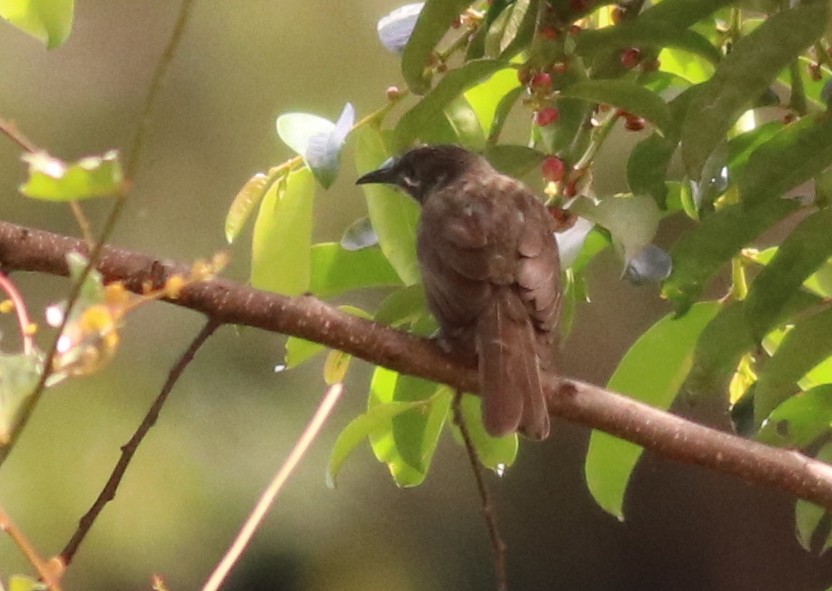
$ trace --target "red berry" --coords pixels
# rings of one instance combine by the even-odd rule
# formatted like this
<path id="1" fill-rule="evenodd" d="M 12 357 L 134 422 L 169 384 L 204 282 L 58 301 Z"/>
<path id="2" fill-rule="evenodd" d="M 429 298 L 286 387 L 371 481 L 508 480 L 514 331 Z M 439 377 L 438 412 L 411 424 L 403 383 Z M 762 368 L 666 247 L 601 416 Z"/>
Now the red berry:
<path id="1" fill-rule="evenodd" d="M 559 182 L 564 178 L 566 171 L 566 166 L 563 160 L 556 156 L 548 156 L 543 161 L 541 169 L 543 178 L 552 182 Z"/>
<path id="2" fill-rule="evenodd" d="M 535 123 L 539 126 L 544 127 L 554 123 L 559 119 L 559 110 L 553 107 L 546 107 L 541 109 L 535 113 Z"/>
<path id="3" fill-rule="evenodd" d="M 576 196 L 578 192 L 577 180 L 573 180 L 566 184 L 563 190 L 563 195 L 568 198 Z"/>
<path id="4" fill-rule="evenodd" d="M 611 15 L 611 21 L 616 25 L 620 24 L 624 20 L 625 12 L 621 6 L 617 6 L 612 9 Z"/>
<path id="5" fill-rule="evenodd" d="M 391 86 L 387 88 L 386 93 L 387 98 L 392 101 L 400 98 L 401 94 L 400 89 L 396 86 Z"/>
<path id="6" fill-rule="evenodd" d="M 631 69 L 638 65 L 638 64 L 641 59 L 641 51 L 637 48 L 630 48 L 623 51 L 620 56 L 620 61 L 623 66 L 627 69 Z"/>
<path id="7" fill-rule="evenodd" d="M 552 84 L 552 78 L 550 74 L 546 72 L 539 72 L 532 77 L 531 82 L 531 86 L 536 89 L 541 90 L 547 90 L 551 88 Z"/>
<path id="8" fill-rule="evenodd" d="M 569 29 L 569 34 L 573 35 L 577 35 L 584 29 L 578 25 L 572 24 Z"/>
<path id="9" fill-rule="evenodd" d="M 645 128 L 645 120 L 641 117 L 628 113 L 624 113 L 623 115 L 625 119 L 625 129 L 632 131 L 639 131 Z"/>
<path id="10" fill-rule="evenodd" d="M 553 72 L 557 74 L 562 74 L 566 72 L 568 68 L 568 64 L 565 62 L 556 62 L 552 67 Z"/>
<path id="11" fill-rule="evenodd" d="M 547 26 L 539 29 L 539 34 L 543 37 L 549 40 L 554 40 L 558 38 L 557 30 L 552 27 Z"/>

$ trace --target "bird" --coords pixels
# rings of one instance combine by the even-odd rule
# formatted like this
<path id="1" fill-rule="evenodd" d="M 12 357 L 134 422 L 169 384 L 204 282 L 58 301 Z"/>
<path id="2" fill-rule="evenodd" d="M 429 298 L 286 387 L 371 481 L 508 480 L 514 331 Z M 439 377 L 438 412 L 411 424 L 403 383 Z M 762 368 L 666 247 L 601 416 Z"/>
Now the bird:
<path id="1" fill-rule="evenodd" d="M 478 365 L 479 387 L 483 402 L 483 424 L 490 435 L 497 437 L 518 432 L 532 439 L 545 439 L 551 430 L 541 373 L 553 370 L 557 342 L 557 325 L 562 305 L 561 271 L 553 217 L 539 199 L 523 183 L 496 170 L 484 156 L 454 145 L 426 145 L 411 149 L 358 178 L 356 184 L 379 183 L 393 185 L 408 194 L 422 206 L 417 232 L 417 255 L 428 307 L 439 324 L 439 342 L 446 351 Z"/>

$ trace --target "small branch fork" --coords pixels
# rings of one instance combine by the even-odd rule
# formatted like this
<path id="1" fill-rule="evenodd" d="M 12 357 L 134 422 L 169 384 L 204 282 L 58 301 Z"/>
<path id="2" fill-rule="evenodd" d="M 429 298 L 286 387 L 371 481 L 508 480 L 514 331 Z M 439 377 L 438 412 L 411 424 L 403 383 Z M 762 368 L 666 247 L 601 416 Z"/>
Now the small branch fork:
<path id="1" fill-rule="evenodd" d="M 746 482 L 784 491 L 832 510 L 832 467 L 793 451 L 774 448 L 697 424 L 597 386 L 572 379 L 550 376 L 545 380 L 550 414 L 629 440 L 660 456 L 680 462 L 699 465 L 740 478 Z M 307 339 L 400 372 L 444 383 L 466 392 L 478 392 L 476 368 L 463 365 L 445 354 L 432 342 L 340 311 L 311 296 L 287 297 L 259 291 L 226 279 L 217 279 L 188 286 L 170 303 L 201 312 L 219 324 L 239 324 Z M 0 268 L 67 276 L 66 252 L 86 250 L 82 240 L 0 221 Z M 122 281 L 129 290 L 142 294 L 143 283 L 159 289 L 171 275 L 185 273 L 188 267 L 135 252 L 105 246 L 97 268 L 106 281 Z"/>
<path id="2" fill-rule="evenodd" d="M 494 553 L 495 573 L 497 584 L 497 591 L 508 591 L 505 555 L 506 546 L 500 534 L 497 519 L 495 506 L 491 500 L 488 489 L 484 480 L 482 467 L 461 409 L 462 391 L 456 390 L 453 402 L 453 418 L 460 431 L 474 476 L 481 502 L 483 515 L 485 520 Z"/>

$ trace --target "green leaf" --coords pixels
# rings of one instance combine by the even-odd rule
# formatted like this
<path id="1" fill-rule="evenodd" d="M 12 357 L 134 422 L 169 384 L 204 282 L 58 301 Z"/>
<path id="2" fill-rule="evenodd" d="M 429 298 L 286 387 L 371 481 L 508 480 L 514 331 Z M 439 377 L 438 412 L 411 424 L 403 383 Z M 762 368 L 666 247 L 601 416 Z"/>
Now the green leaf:
<path id="1" fill-rule="evenodd" d="M 739 179 L 739 185 L 743 202 L 748 205 L 755 204 L 781 195 L 790 189 L 810 179 L 827 168 L 832 164 L 832 118 L 828 112 L 803 117 L 801 120 L 785 127 L 750 153 L 747 164 L 742 170 Z"/>
<path id="2" fill-rule="evenodd" d="M 789 398 L 777 406 L 766 419 L 759 432 L 757 438 L 764 443 L 783 447 L 804 449 L 832 429 L 832 384 L 824 384 Z"/>
<path id="3" fill-rule="evenodd" d="M 832 354 L 832 310 L 824 310 L 800 321 L 786 334 L 773 356 L 765 366 L 760 374 L 755 391 L 755 416 L 758 425 L 778 406 L 798 391 L 797 382 L 816 366 Z"/>
<path id="4" fill-rule="evenodd" d="M 321 243 L 311 247 L 311 277 L 308 290 L 320 298 L 327 298 L 356 289 L 397 286 L 403 285 L 401 280 L 380 249 L 375 247 L 370 247 L 355 251 L 344 250 L 338 243 Z"/>
<path id="5" fill-rule="evenodd" d="M 770 264 L 763 269 L 751 284 L 746 303 L 746 317 L 756 339 L 761 339 L 772 326 L 785 303 L 801 286 L 804 281 L 832 255 L 832 209 L 826 209 L 811 215 L 803 220 L 782 243 Z"/>
<path id="6" fill-rule="evenodd" d="M 30 399 L 39 380 L 43 365 L 40 353 L 36 351 L 28 354 L 0 354 L 0 447 L 6 446 L 12 438 L 19 424 L 20 412 Z"/>
<path id="7" fill-rule="evenodd" d="M 417 139 L 424 139 L 424 132 L 435 127 L 436 120 L 441 117 L 445 109 L 453 100 L 464 92 L 498 71 L 506 68 L 506 64 L 500 61 L 487 59 L 469 61 L 460 68 L 447 73 L 432 91 L 412 108 L 402 115 L 394 131 L 394 144 L 399 151 L 411 146 Z"/>
<path id="8" fill-rule="evenodd" d="M 731 4 L 732 0 L 666 0 L 650 7 L 639 15 L 639 19 L 654 24 L 682 28 L 686 28 L 707 17 L 724 6 Z"/>
<path id="9" fill-rule="evenodd" d="M 373 376 L 368 407 L 371 411 L 375 406 L 395 402 L 422 402 L 420 406 L 391 418 L 387 427 L 370 435 L 371 444 L 376 457 L 387 465 L 397 485 L 402 486 L 416 486 L 423 481 L 429 468 L 441 430 L 449 410 L 451 394 L 447 388 L 431 382 L 410 376 L 405 376 L 377 366 Z"/>
<path id="10" fill-rule="evenodd" d="M 502 11 L 490 26 L 484 42 L 485 54 L 490 57 L 508 59 L 528 45 L 533 35 L 538 13 L 538 0 L 516 0 L 506 10 Z"/>
<path id="11" fill-rule="evenodd" d="M 713 64 L 707 60 L 697 55 L 675 49 L 665 48 L 659 54 L 657 58 L 661 65 L 661 71 L 674 74 L 692 84 L 700 84 L 705 82 L 712 76 L 715 69 Z"/>
<path id="12" fill-rule="evenodd" d="M 402 54 L 402 73 L 409 88 L 416 94 L 424 94 L 430 87 L 430 75 L 428 71 L 428 63 L 436 45 L 445 34 L 452 23 L 461 12 L 471 4 L 471 0 L 428 0 L 421 11 L 414 30 Z"/>
<path id="13" fill-rule="evenodd" d="M 331 452 L 326 474 L 327 487 L 334 488 L 336 484 L 336 479 L 346 458 L 363 442 L 369 437 L 382 434 L 388 431 L 393 418 L 405 412 L 418 409 L 428 405 L 429 401 L 417 401 L 415 402 L 394 402 L 377 405 L 354 419 L 339 435 Z"/>
<path id="14" fill-rule="evenodd" d="M 625 355 L 608 384 L 608 388 L 636 398 L 643 402 L 662 409 L 668 408 L 685 380 L 692 363 L 694 347 L 701 332 L 721 308 L 717 302 L 702 302 L 693 306 L 687 315 L 679 319 L 668 316 L 661 319 L 641 336 Z M 585 467 L 587 482 L 591 493 L 602 509 L 623 520 L 623 497 L 631 474 L 642 451 L 641 447 L 599 431 L 592 431 Z"/>
<path id="15" fill-rule="evenodd" d="M 613 27 L 584 31 L 578 36 L 576 53 L 591 61 L 599 61 L 607 58 L 616 52 L 633 47 L 653 48 L 658 49 L 668 47 L 693 53 L 702 57 L 712 63 L 718 63 L 722 55 L 706 38 L 690 30 L 660 23 L 651 22 L 642 18 L 625 22 Z"/>
<path id="16" fill-rule="evenodd" d="M 745 319 L 744 303 L 735 301 L 724 307 L 703 331 L 697 344 L 694 364 L 689 376 L 686 389 L 694 394 L 706 397 L 724 397 L 728 383 L 739 363 L 743 354 L 754 349 L 757 344 Z M 786 304 L 775 322 L 777 326 L 819 304 L 820 298 L 799 290 Z"/>
<path id="17" fill-rule="evenodd" d="M 314 179 L 310 170 L 305 167 L 289 174 L 285 182 L 274 183 L 262 201 L 255 224 L 252 240 L 252 258 L 251 283 L 255 288 L 287 295 L 299 295 L 309 289 L 311 273 L 311 241 L 314 186 Z"/>
<path id="18" fill-rule="evenodd" d="M 678 314 L 684 314 L 706 286 L 708 280 L 744 246 L 774 224 L 799 208 L 795 201 L 775 200 L 750 209 L 743 208 L 740 204 L 726 206 L 704 219 L 701 224 L 682 238 L 672 250 L 673 268 L 671 275 L 663 284 L 662 295 L 673 302 Z"/>
<path id="19" fill-rule="evenodd" d="M 74 0 L 0 0 L 0 17 L 45 44 L 48 49 L 55 49 L 65 42 L 71 31 L 74 13 Z"/>
<path id="20" fill-rule="evenodd" d="M 376 322 L 393 326 L 398 326 L 415 321 L 426 313 L 426 301 L 424 291 L 421 285 L 416 285 L 396 290 L 384 299 L 377 310 L 374 318 Z"/>
<path id="21" fill-rule="evenodd" d="M 498 116 L 498 109 L 505 98 L 516 90 L 521 90 L 516 70 L 512 68 L 505 68 L 497 71 L 482 82 L 468 89 L 463 95 L 477 116 L 482 130 L 491 130 L 494 123 Z"/>
<path id="22" fill-rule="evenodd" d="M 507 144 L 501 144 L 488 147 L 484 154 L 495 169 L 504 174 L 518 178 L 523 176 L 539 165 L 546 155 L 541 152 L 524 146 Z"/>
<path id="23" fill-rule="evenodd" d="M 749 157 L 761 146 L 773 138 L 779 131 L 783 129 L 784 125 L 781 121 L 772 121 L 756 127 L 749 131 L 736 136 L 727 143 L 728 154 L 726 163 L 732 173 L 738 175 L 742 174 L 742 169 L 747 165 Z"/>
<path id="24" fill-rule="evenodd" d="M 575 201 L 570 207 L 570 212 L 586 218 L 608 229 L 613 237 L 621 244 L 626 257 L 634 256 L 646 246 L 651 243 L 658 227 L 660 213 L 656 204 L 650 197 L 629 195 L 625 194 L 602 199 L 598 204 L 594 204 L 588 199 L 583 198 Z"/>
<path id="25" fill-rule="evenodd" d="M 518 436 L 514 434 L 496 438 L 488 434 L 484 427 L 482 419 L 482 401 L 480 397 L 471 395 L 463 395 L 461 402 L 461 412 L 472 442 L 476 450 L 479 461 L 486 467 L 500 474 L 514 463 L 518 449 Z M 454 426 L 454 432 L 459 443 L 463 443 L 458 427 Z"/>
<path id="26" fill-rule="evenodd" d="M 570 85 L 561 92 L 561 96 L 575 98 L 600 103 L 610 104 L 649 120 L 660 130 L 666 134 L 672 122 L 671 114 L 669 108 L 659 95 L 635 83 L 625 80 L 587 80 Z"/>
<path id="27" fill-rule="evenodd" d="M 828 520 L 828 515 L 825 509 L 810 502 L 798 499 L 795 506 L 796 534 L 801 545 L 807 551 L 812 551 L 812 539 L 816 530 L 823 525 L 824 519 Z M 820 461 L 828 464 L 832 462 L 832 444 L 828 443 L 821 447 L 815 457 Z M 820 551 L 821 553 L 830 547 L 830 534 L 827 533 L 827 538 L 822 549 Z"/>
<path id="28" fill-rule="evenodd" d="M 476 114 L 464 96 L 460 95 L 448 103 L 443 110 L 453 132 L 454 138 L 450 143 L 460 145 L 475 151 L 480 151 L 485 147 L 486 139 Z"/>
<path id="29" fill-rule="evenodd" d="M 269 186 L 269 176 L 258 172 L 248 180 L 235 197 L 226 215 L 225 228 L 226 241 L 231 244 L 239 234 L 253 210 L 262 200 Z"/>
<path id="30" fill-rule="evenodd" d="M 500 99 L 496 107 L 491 125 L 488 127 L 484 126 L 484 129 L 489 129 L 488 133 L 487 142 L 490 146 L 496 145 L 509 114 L 518 100 L 525 93 L 525 87 L 519 86 L 511 90 Z"/>
<path id="31" fill-rule="evenodd" d="M 99 156 L 85 157 L 73 163 L 67 163 L 51 156 L 44 152 L 25 153 L 21 157 L 28 165 L 28 178 L 19 188 L 22 194 L 31 198 L 53 201 L 65 201 L 80 200 L 98 197 L 114 196 L 120 193 L 123 180 L 123 174 L 117 150 L 111 150 Z"/>
<path id="32" fill-rule="evenodd" d="M 326 347 L 317 343 L 296 337 L 290 337 L 286 340 L 285 349 L 285 368 L 279 369 L 290 369 L 298 366 L 314 357 L 317 354 L 326 350 Z"/>
<path id="33" fill-rule="evenodd" d="M 416 253 L 415 243 L 419 214 L 418 204 L 408 196 L 385 185 L 373 184 L 366 184 L 362 186 L 366 200 L 370 219 L 379 239 L 379 243 L 382 251 L 405 285 L 412 285 L 420 281 L 420 273 Z M 375 169 L 389 157 L 379 130 L 371 126 L 364 126 L 358 133 L 356 149 L 356 168 L 360 175 Z"/>
<path id="34" fill-rule="evenodd" d="M 802 4 L 796 8 L 783 11 L 773 15 L 749 35 L 739 40 L 717 68 L 716 73 L 692 101 L 682 128 L 682 157 L 690 178 L 698 178 L 709 154 L 725 136 L 739 116 L 765 91 L 781 70 L 803 50 L 821 35 L 826 19 L 825 3 L 815 2 Z"/>
<path id="35" fill-rule="evenodd" d="M 650 195 L 661 209 L 666 209 L 667 187 L 665 180 L 669 164 L 676 147 L 675 143 L 655 133 L 638 143 L 631 151 L 627 166 L 627 178 L 630 189 L 635 194 L 645 194 Z"/>

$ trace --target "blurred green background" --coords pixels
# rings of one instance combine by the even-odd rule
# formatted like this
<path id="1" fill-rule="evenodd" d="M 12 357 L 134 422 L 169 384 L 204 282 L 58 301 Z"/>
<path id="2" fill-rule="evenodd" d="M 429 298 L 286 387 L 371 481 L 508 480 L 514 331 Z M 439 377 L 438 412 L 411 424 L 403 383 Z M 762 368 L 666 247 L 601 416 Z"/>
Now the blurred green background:
<path id="1" fill-rule="evenodd" d="M 186 262 L 222 249 L 224 212 L 238 189 L 254 173 L 292 156 L 273 131 L 277 114 L 305 110 L 334 120 L 347 100 L 363 115 L 384 103 L 386 86 L 400 83 L 397 58 L 380 47 L 375 32 L 376 21 L 399 4 L 388 0 L 325 2 L 248 0 L 244 2 L 197 2 L 155 110 L 135 189 L 112 241 L 120 246 Z M 596 507 L 585 489 L 582 465 L 588 430 L 560 423 L 547 443 L 522 445 L 516 465 L 501 479 L 490 478 L 506 543 L 511 589 L 822 589 L 832 583 L 832 561 L 801 551 L 793 535 L 792 499 L 700 470 L 645 457 L 633 479 L 621 524 Z M 172 591 L 201 586 L 298 435 L 324 390 L 320 360 L 293 372 L 274 373 L 284 354 L 282 337 L 225 327 L 206 345 L 180 381 L 155 428 L 137 454 L 114 501 L 105 509 L 66 576 L 66 589 L 147 589 L 153 573 L 164 575 Z M 345 397 L 232 575 L 227 588 L 319 591 L 492 589 L 492 557 L 473 481 L 462 450 L 444 436 L 426 484 L 414 490 L 398 490 L 366 446 L 346 463 L 336 491 L 324 487 L 325 462 L 337 433 L 365 406 L 368 366 L 352 370 Z M 130 316 L 116 362 L 98 375 L 69 382 L 48 392 L 16 449 L 0 471 L 0 501 L 45 555 L 59 552 L 96 495 L 174 362 L 203 322 L 199 315 L 156 303 Z M 168 0 L 89 0 L 78 3 L 74 30 L 66 45 L 52 52 L 8 25 L 0 27 L 0 116 L 14 120 L 33 142 L 66 160 L 129 145 L 153 71 L 177 15 L 179 3 Z M 593 303 L 582 306 L 560 362 L 565 374 L 603 384 L 636 336 L 668 310 L 652 286 L 637 288 L 619 279 L 621 265 L 610 252 L 594 261 L 589 280 Z M 78 233 L 72 217 L 64 206 L 25 200 L 15 190 L 24 174 L 17 146 L 0 137 L 1 218 L 65 233 Z M 316 196 L 316 239 L 333 240 L 365 210 L 347 147 L 338 184 Z M 599 194 L 623 190 L 623 159 L 617 155 L 641 134 L 619 133 L 601 155 L 594 175 Z M 39 321 L 44 306 L 63 297 L 68 283 L 60 278 L 14 274 Z M 0 536 L 0 577 L 31 570 L 9 540 Z M 247 277 L 247 233 L 231 250 L 233 261 L 226 274 L 242 281 Z M 680 404 L 678 409 L 702 421 L 724 424 L 724 418 L 705 405 Z M 100 222 L 111 204 L 85 203 L 89 216 Z M 345 300 L 371 307 L 381 294 L 365 292 Z M 13 324 L 5 324 L 7 350 L 16 347 Z M 666 227 L 660 241 L 671 245 L 678 227 Z"/>

